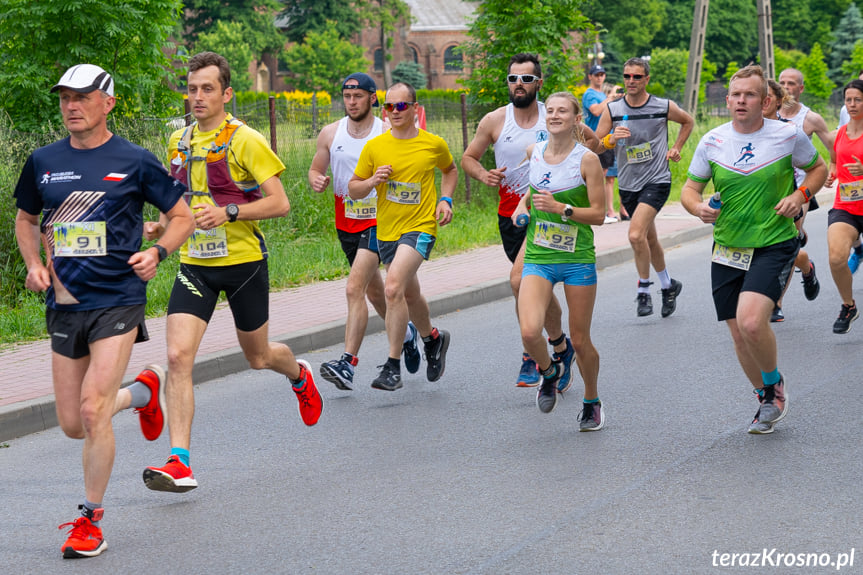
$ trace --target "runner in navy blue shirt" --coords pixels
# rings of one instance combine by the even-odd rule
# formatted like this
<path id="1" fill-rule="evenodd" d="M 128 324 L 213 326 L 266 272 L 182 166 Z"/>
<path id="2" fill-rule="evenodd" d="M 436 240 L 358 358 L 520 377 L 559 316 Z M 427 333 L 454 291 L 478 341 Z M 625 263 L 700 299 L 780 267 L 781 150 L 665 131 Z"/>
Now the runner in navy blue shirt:
<path id="1" fill-rule="evenodd" d="M 85 494 L 81 517 L 60 527 L 71 527 L 62 549 L 64 558 L 98 556 L 107 546 L 100 526 L 102 503 L 113 465 L 115 445 L 111 419 L 116 412 L 131 407 L 138 409 L 143 435 L 150 440 L 157 439 L 164 425 L 162 375 L 160 368 L 146 369 L 132 386 L 119 390 L 135 342 L 147 340 L 144 318 L 146 282 L 155 276 L 158 263 L 179 247 L 195 228 L 189 205 L 181 199 L 186 187 L 174 180 L 151 153 L 109 132 L 106 121 L 115 104 L 113 78 L 99 66 L 83 64 L 69 68 L 51 92 L 60 91 L 60 109 L 69 137 L 35 151 L 26 162 L 14 193 L 17 202 L 16 237 L 27 271 L 25 286 L 32 291 L 47 291 L 46 323 L 52 342 L 52 365 L 57 417 L 66 436 L 84 440 L 83 455 Z M 170 224 L 157 245 L 141 252 L 144 201 L 166 213 Z M 41 260 L 40 245 L 45 247 L 46 261 Z"/>

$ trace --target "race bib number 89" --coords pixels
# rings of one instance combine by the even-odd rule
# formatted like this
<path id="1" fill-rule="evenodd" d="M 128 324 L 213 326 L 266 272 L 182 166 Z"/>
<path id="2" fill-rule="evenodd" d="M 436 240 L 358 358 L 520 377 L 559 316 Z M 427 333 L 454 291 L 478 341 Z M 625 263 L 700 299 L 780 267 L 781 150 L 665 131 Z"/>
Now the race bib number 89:
<path id="1" fill-rule="evenodd" d="M 421 203 L 421 184 L 418 182 L 400 182 L 389 180 L 387 182 L 387 200 L 400 204 L 417 205 Z"/>
<path id="2" fill-rule="evenodd" d="M 733 248 L 715 244 L 712 256 L 712 261 L 719 264 L 724 265 L 745 271 L 749 269 L 754 252 L 754 248 Z"/>
<path id="3" fill-rule="evenodd" d="M 53 224 L 54 257 L 82 257 L 103 256 L 107 255 L 106 238 L 106 225 L 104 221 L 96 222 L 70 222 Z"/>
<path id="4" fill-rule="evenodd" d="M 578 230 L 575 226 L 547 221 L 539 220 L 535 227 L 535 232 L 533 241 L 535 245 L 559 251 L 574 253 L 576 243 Z"/>

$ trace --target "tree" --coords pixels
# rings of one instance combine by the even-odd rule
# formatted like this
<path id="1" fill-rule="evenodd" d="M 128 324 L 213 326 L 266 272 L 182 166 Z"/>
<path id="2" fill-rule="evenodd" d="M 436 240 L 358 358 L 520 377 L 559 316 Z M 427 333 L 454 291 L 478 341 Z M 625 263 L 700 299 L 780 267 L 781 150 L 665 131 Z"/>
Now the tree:
<path id="1" fill-rule="evenodd" d="M 614 2 L 603 2 L 595 1 L 585 4 L 584 15 L 598 25 L 607 29 L 609 35 L 617 39 L 626 58 L 634 56 L 639 56 L 649 52 L 653 44 L 654 37 L 661 28 L 666 15 L 666 3 L 662 0 L 618 0 Z M 689 19 L 691 24 L 691 9 Z"/>
<path id="2" fill-rule="evenodd" d="M 246 91 L 252 87 L 253 81 L 249 74 L 249 66 L 254 56 L 252 48 L 246 41 L 245 33 L 245 25 L 240 22 L 233 21 L 229 22 L 218 20 L 210 30 L 199 35 L 195 48 L 197 52 L 210 51 L 216 52 L 224 56 L 230 65 L 231 71 L 231 83 L 234 91 Z"/>
<path id="3" fill-rule="evenodd" d="M 812 51 L 800 63 L 799 69 L 803 74 L 805 81 L 805 90 L 803 96 L 807 104 L 818 109 L 823 110 L 830 95 L 835 87 L 833 83 L 827 76 L 828 70 L 820 44 L 816 42 L 813 46 Z"/>
<path id="4" fill-rule="evenodd" d="M 405 82 L 417 89 L 425 89 L 427 82 L 427 78 L 418 64 L 412 61 L 400 61 L 395 67 L 392 73 L 392 78 L 394 82 Z"/>
<path id="5" fill-rule="evenodd" d="M 222 0 L 218 1 L 206 0 L 185 0 L 185 38 L 189 44 L 195 46 L 201 34 L 212 32 L 218 25 L 218 21 L 239 23 L 246 43 L 251 47 L 255 58 L 260 59 L 265 52 L 278 57 L 284 49 L 285 37 L 275 25 L 275 17 L 282 8 L 281 0 Z M 215 51 L 221 53 L 220 49 Z"/>
<path id="6" fill-rule="evenodd" d="M 785 69 L 790 68 L 800 69 L 802 61 L 806 58 L 806 54 L 798 50 L 784 50 L 777 46 L 774 46 L 774 63 L 777 76 Z"/>
<path id="7" fill-rule="evenodd" d="M 466 62 L 473 67 L 469 77 L 461 82 L 470 90 L 471 99 L 476 103 L 490 106 L 503 104 L 509 99 L 505 77 L 510 57 L 519 52 L 539 53 L 543 71 L 545 93 L 566 90 L 582 81 L 584 74 L 583 50 L 572 31 L 577 31 L 584 37 L 595 37 L 595 27 L 579 11 L 583 0 L 536 0 L 518 3 L 507 0 L 485 0 L 477 9 L 476 16 L 468 30 L 469 41 L 462 47 Z"/>
<path id="8" fill-rule="evenodd" d="M 844 76 L 842 64 L 850 58 L 856 42 L 863 36 L 863 18 L 856 4 L 852 2 L 844 14 L 833 34 L 835 39 L 831 44 L 830 64 L 829 77 L 839 84 Z"/>
<path id="9" fill-rule="evenodd" d="M 322 32 L 326 27 L 328 21 L 334 21 L 341 38 L 350 39 L 362 30 L 362 18 L 354 3 L 341 0 L 284 0 L 284 8 L 279 16 L 284 21 L 284 33 L 290 42 L 300 43 L 309 32 Z"/>
<path id="10" fill-rule="evenodd" d="M 48 123 L 59 124 L 60 118 L 56 96 L 50 95 L 49 90 L 67 68 L 75 64 L 88 63 L 99 65 L 114 76 L 118 108 L 115 113 L 168 115 L 179 110 L 180 97 L 170 89 L 169 83 L 176 75 L 171 66 L 171 55 L 176 53 L 176 46 L 168 40 L 177 30 L 181 14 L 182 0 L 127 0 L 123 2 L 99 0 L 0 0 L 0 104 L 19 129 L 35 131 Z"/>
<path id="11" fill-rule="evenodd" d="M 647 87 L 647 91 L 658 96 L 673 99 L 678 102 L 682 102 L 685 89 L 689 55 L 689 50 L 656 48 L 650 53 L 650 82 Z M 715 78 L 717 66 L 704 57 L 702 64 L 702 72 L 700 80 L 698 101 L 703 102 L 706 98 L 706 84 Z"/>
<path id="12" fill-rule="evenodd" d="M 796 48 L 809 50 L 811 45 L 809 33 L 804 31 L 804 27 L 799 24 L 803 22 L 812 22 L 812 16 L 810 6 L 810 0 L 776 0 L 771 2 L 773 35 L 775 44 L 787 49 Z"/>
<path id="13" fill-rule="evenodd" d="M 293 83 L 300 89 L 307 91 L 325 90 L 336 94 L 342 80 L 351 73 L 368 69 L 370 62 L 363 56 L 364 48 L 340 37 L 335 23 L 329 20 L 323 32 L 309 32 L 306 36 L 304 42 L 293 46 L 286 51 L 286 60 L 294 74 Z"/>
<path id="14" fill-rule="evenodd" d="M 391 86 L 392 80 L 389 64 L 392 57 L 388 50 L 393 46 L 391 35 L 396 29 L 396 25 L 400 22 L 407 22 L 410 18 L 410 8 L 403 0 L 356 0 L 362 18 L 369 26 L 378 29 L 382 53 L 382 63 L 385 86 Z"/>
<path id="15" fill-rule="evenodd" d="M 863 70 L 863 40 L 858 40 L 854 45 L 850 58 L 843 63 L 841 68 L 843 73 L 840 83 L 843 86 L 852 80 L 857 79 Z"/>

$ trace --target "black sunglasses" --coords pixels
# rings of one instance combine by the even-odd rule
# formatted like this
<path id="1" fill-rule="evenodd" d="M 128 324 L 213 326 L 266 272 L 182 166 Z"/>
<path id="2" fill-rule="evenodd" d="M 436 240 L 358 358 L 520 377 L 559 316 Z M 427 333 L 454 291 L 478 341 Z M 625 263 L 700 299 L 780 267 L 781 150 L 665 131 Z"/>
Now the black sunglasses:
<path id="1" fill-rule="evenodd" d="M 623 74 L 623 78 L 626 80 L 632 79 L 635 80 L 641 80 L 646 76 L 643 74 Z"/>
<path id="2" fill-rule="evenodd" d="M 506 77 L 509 84 L 514 84 L 520 81 L 524 84 L 531 84 L 540 79 L 538 76 L 531 74 L 510 74 Z"/>
<path id="3" fill-rule="evenodd" d="M 416 104 L 416 102 L 399 102 L 395 103 L 386 103 L 383 105 L 386 110 L 391 112 L 394 109 L 400 112 L 403 112 L 407 110 L 409 106 Z"/>

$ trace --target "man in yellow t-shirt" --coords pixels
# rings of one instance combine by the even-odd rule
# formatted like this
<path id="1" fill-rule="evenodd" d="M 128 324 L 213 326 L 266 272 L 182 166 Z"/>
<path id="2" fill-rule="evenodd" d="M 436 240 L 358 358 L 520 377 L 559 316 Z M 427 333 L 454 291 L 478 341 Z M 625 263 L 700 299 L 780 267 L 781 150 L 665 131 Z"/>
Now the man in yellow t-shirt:
<path id="1" fill-rule="evenodd" d="M 390 131 L 369 141 L 364 147 L 348 187 L 351 199 L 361 199 L 377 188 L 377 232 L 380 256 L 387 270 L 385 285 L 387 312 L 385 320 L 389 346 L 389 357 L 371 387 L 392 391 L 401 387 L 400 358 L 405 331 L 410 318 L 424 340 L 427 362 L 427 380 L 436 381 L 443 375 L 450 336 L 447 331 L 434 328 L 431 323 L 429 307 L 421 292 L 417 272 L 423 260 L 427 260 L 435 243 L 438 224 L 446 226 L 452 219 L 452 195 L 457 183 L 457 170 L 445 140 L 417 127 L 415 120 L 417 112 L 416 90 L 407 83 L 395 83 L 387 92 L 384 105 L 392 126 Z M 442 195 L 438 201 L 434 178 L 435 167 L 442 172 Z"/>
<path id="2" fill-rule="evenodd" d="M 145 468 L 143 478 L 148 488 L 160 491 L 185 492 L 198 486 L 190 467 L 189 452 L 194 403 L 192 372 L 196 354 L 221 292 L 225 291 L 234 319 L 238 340 L 252 369 L 271 369 L 288 377 L 299 402 L 299 412 L 305 424 L 311 426 L 317 422 L 322 410 L 322 400 L 314 383 L 309 363 L 296 359 L 288 346 L 268 341 L 268 300 L 269 286 L 266 245 L 257 220 L 281 217 L 288 213 L 290 204 L 279 178 L 285 167 L 260 134 L 227 114 L 223 106 L 232 99 L 229 66 L 224 57 L 211 52 L 202 52 L 189 60 L 188 93 L 195 124 L 173 133 L 169 145 L 170 172 L 175 178 L 188 184 L 187 198 L 195 215 L 196 230 L 181 251 L 181 265 L 170 297 L 166 330 L 169 368 L 166 386 L 171 453 L 166 466 Z M 161 223 L 150 222 L 144 233 L 150 240 L 161 235 Z"/>

